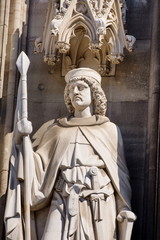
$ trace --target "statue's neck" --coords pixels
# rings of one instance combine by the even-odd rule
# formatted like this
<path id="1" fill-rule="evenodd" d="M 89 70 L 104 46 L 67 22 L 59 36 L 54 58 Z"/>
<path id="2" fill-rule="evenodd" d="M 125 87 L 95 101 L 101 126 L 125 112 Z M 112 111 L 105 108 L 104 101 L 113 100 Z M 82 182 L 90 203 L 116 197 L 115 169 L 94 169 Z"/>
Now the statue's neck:
<path id="1" fill-rule="evenodd" d="M 75 108 L 74 117 L 78 118 L 82 118 L 91 117 L 93 114 L 93 106 L 91 105 L 86 108 L 82 110 L 76 110 Z"/>

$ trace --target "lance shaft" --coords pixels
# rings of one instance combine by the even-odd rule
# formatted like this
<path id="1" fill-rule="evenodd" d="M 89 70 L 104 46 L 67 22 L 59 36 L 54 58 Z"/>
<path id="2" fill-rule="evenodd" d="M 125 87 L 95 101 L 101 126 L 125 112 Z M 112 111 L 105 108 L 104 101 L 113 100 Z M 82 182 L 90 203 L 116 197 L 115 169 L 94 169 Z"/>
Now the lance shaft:
<path id="1" fill-rule="evenodd" d="M 25 229 L 25 240 L 29 240 L 31 239 L 30 222 L 30 193 L 31 191 L 30 186 L 29 167 L 29 156 L 28 147 L 27 149 L 29 139 L 29 135 L 25 135 L 27 136 L 23 136 L 23 147 L 24 167 L 24 209 Z M 20 120 L 25 120 L 27 125 L 28 116 L 27 97 L 27 73 L 30 62 L 28 58 L 24 52 L 23 53 L 22 51 L 17 60 L 17 66 L 20 73 L 21 74 L 20 85 L 19 84 L 21 94 L 20 95 L 20 103 L 21 107 L 20 116 Z M 27 129 L 28 127 L 24 125 L 23 128 L 24 128 L 24 132 L 27 132 Z M 25 121 L 24 122 L 25 125 Z"/>

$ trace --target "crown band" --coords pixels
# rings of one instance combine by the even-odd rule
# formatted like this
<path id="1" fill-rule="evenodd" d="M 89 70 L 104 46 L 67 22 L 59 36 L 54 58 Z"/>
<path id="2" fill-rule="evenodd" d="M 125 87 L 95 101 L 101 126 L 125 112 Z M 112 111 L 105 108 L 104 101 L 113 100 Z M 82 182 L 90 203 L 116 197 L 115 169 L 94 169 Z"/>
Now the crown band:
<path id="1" fill-rule="evenodd" d="M 75 78 L 80 77 L 84 78 L 86 77 L 90 77 L 97 81 L 100 85 L 101 83 L 101 77 L 99 73 L 94 70 L 90 68 L 76 68 L 78 69 L 74 69 L 68 72 L 65 77 L 65 81 L 68 83 Z"/>

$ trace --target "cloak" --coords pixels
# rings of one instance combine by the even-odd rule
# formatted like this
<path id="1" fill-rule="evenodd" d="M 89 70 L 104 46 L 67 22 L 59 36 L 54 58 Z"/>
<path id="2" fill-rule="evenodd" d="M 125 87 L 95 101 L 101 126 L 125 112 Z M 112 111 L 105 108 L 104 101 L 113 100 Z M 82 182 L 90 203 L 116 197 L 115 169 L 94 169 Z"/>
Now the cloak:
<path id="1" fill-rule="evenodd" d="M 33 153 L 30 156 L 30 177 L 31 199 L 30 198 L 31 211 L 36 211 L 42 209 L 50 202 L 53 193 L 53 189 L 59 169 L 62 160 L 69 146 L 72 138 L 76 133 L 78 127 L 90 144 L 104 162 L 107 174 L 110 178 L 115 190 L 115 194 L 117 199 L 117 212 L 124 208 L 131 209 L 130 203 L 131 195 L 131 190 L 129 180 L 129 175 L 124 156 L 123 147 L 123 142 L 119 128 L 105 117 L 101 116 L 93 116 L 89 118 L 73 118 L 69 119 L 65 118 L 50 122 L 49 123 L 46 131 L 46 125 L 40 130 L 40 134 L 37 132 L 38 139 L 36 139 L 35 144 L 38 145 L 36 152 L 33 152 L 29 146 L 28 150 Z M 20 207 L 13 206 L 12 215 L 10 217 L 10 212 L 6 211 L 5 217 L 6 227 L 6 233 L 13 233 L 16 228 L 14 223 L 14 228 L 10 226 L 9 221 L 13 224 L 13 220 L 15 217 L 21 219 L 22 214 L 20 212 L 17 216 L 17 211 L 20 211 Z M 19 199 L 20 196 L 17 197 L 15 193 L 19 193 L 16 188 L 20 184 L 13 184 L 13 182 L 17 181 L 15 174 L 9 183 L 8 194 L 10 196 L 11 185 L 16 187 L 11 191 L 15 191 L 14 196 Z M 11 203 L 8 196 L 6 207 Z M 14 234 L 12 234 L 14 237 L 6 239 L 21 239 L 19 238 L 15 238 Z M 14 198 L 14 204 L 16 201 Z M 13 175 L 12 172 L 9 174 Z"/>

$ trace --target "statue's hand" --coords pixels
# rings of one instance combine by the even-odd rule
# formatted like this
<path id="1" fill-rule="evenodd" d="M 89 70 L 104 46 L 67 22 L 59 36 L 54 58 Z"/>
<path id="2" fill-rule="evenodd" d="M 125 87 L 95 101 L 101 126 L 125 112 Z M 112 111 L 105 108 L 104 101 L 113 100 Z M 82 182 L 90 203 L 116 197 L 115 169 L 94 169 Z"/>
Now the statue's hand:
<path id="1" fill-rule="evenodd" d="M 120 212 L 117 217 L 117 219 L 119 222 L 123 222 L 124 219 L 126 219 L 131 222 L 134 222 L 136 220 L 136 216 L 132 211 L 128 210 L 124 210 L 120 211 Z"/>
<path id="2" fill-rule="evenodd" d="M 17 126 L 18 134 L 22 136 L 26 136 L 31 134 L 33 129 L 32 128 L 32 123 L 26 119 L 23 119 L 17 122 Z"/>
<path id="3" fill-rule="evenodd" d="M 31 134 L 33 129 L 32 127 L 32 123 L 26 119 L 23 119 L 17 122 L 17 127 L 15 133 L 15 140 L 16 144 L 20 144 L 22 140 L 22 137 L 25 136 L 29 135 Z"/>

